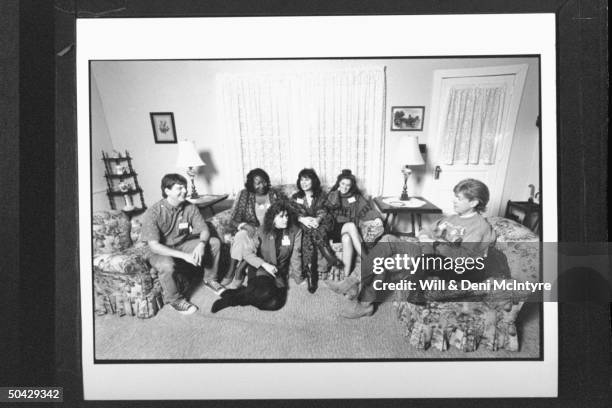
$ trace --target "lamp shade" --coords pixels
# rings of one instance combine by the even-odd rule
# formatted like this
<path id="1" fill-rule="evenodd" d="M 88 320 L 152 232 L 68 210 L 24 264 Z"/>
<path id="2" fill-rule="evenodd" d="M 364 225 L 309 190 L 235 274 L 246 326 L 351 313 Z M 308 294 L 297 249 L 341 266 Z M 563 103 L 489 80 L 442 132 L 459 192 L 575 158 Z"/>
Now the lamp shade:
<path id="1" fill-rule="evenodd" d="M 415 166 L 424 165 L 425 163 L 419 149 L 418 140 L 416 136 L 402 136 L 397 151 L 399 152 L 401 159 L 401 163 L 408 166 Z"/>
<path id="2" fill-rule="evenodd" d="M 180 168 L 191 167 L 195 167 L 204 166 L 205 164 L 200 157 L 196 150 L 194 142 L 185 140 L 183 141 L 178 141 L 178 154 L 176 162 L 176 167 Z"/>

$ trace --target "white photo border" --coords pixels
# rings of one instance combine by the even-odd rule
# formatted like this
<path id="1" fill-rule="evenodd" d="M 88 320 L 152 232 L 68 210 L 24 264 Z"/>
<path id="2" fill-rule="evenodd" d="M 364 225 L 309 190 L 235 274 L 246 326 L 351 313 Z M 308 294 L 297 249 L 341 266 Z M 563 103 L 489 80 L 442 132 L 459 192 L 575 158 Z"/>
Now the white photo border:
<path id="1" fill-rule="evenodd" d="M 89 60 L 178 59 L 416 57 L 540 55 L 540 88 L 542 128 L 541 180 L 547 189 L 543 209 L 543 242 L 557 242 L 556 81 L 555 14 L 401 16 L 269 17 L 205 18 L 165 18 L 77 19 L 77 104 L 80 262 L 82 351 L 84 398 L 90 400 L 211 399 L 291 399 L 477 397 L 556 397 L 558 378 L 558 319 L 556 303 L 544 302 L 543 353 L 543 361 L 453 361 L 282 363 L 94 364 L 93 309 L 92 288 L 89 84 Z M 417 42 L 389 42 L 387 38 L 423 38 Z M 235 387 L 235 383 L 249 383 L 250 387 Z M 547 264 L 556 262 L 544 259 Z"/>

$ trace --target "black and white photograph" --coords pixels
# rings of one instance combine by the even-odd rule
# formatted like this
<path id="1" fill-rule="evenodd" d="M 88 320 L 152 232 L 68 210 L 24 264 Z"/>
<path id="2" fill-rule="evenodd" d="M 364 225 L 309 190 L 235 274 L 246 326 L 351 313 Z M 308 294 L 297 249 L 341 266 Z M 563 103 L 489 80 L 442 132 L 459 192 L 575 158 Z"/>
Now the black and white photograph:
<path id="1" fill-rule="evenodd" d="M 473 348 L 462 345 L 462 336 L 440 334 L 428 344 L 419 343 L 421 323 L 433 328 L 441 323 L 414 317 L 430 310 L 393 299 L 378 305 L 375 311 L 347 298 L 345 291 L 359 289 L 361 242 L 374 243 L 386 235 L 414 240 L 433 223 L 454 213 L 453 189 L 464 180 L 475 180 L 488 190 L 481 214 L 496 232 L 493 241 L 538 242 L 536 232 L 504 216 L 507 202 L 528 201 L 531 186 L 539 186 L 539 129 L 535 126 L 539 103 L 539 57 L 315 60 L 181 61 L 91 61 L 93 260 L 95 303 L 95 360 L 313 360 L 540 358 L 540 311 L 537 303 L 515 308 L 510 330 L 517 335 L 495 347 L 476 337 Z M 103 153 L 128 150 L 138 185 L 148 209 L 140 215 L 108 207 L 105 167 L 99 165 Z M 269 254 L 260 237 L 277 231 L 276 215 L 288 215 L 288 224 L 280 230 L 301 231 L 297 239 L 287 234 L 290 250 L 283 268 L 283 289 L 274 302 L 241 297 L 254 283 L 249 271 L 270 264 L 280 268 L 278 252 Z M 413 89 L 413 96 L 424 102 L 445 89 L 449 91 L 432 100 L 432 132 L 426 135 L 390 134 L 384 125 L 386 107 L 405 89 Z M 145 111 L 165 102 L 181 115 L 181 134 L 190 137 L 187 151 L 176 145 L 156 146 L 148 137 L 138 112 L 126 113 L 131 105 Z M 539 279 L 537 254 L 505 247 L 512 275 L 522 280 Z M 182 216 L 191 233 L 184 237 L 178 221 L 175 232 L 163 211 L 174 208 L 192 209 L 198 213 Z M 168 252 L 168 248 L 189 256 L 202 241 L 204 258 L 197 266 Z M 295 213 L 285 201 L 303 203 L 310 190 L 317 201 L 308 212 Z M 311 213 L 331 222 L 313 230 L 298 220 Z M 413 201 L 401 202 L 405 167 L 411 171 L 406 188 Z M 406 118 L 422 119 L 422 109 L 405 108 Z M 331 208 L 339 192 L 348 212 Z M 188 203 L 200 197 L 227 197 L 214 205 L 206 200 Z M 484 303 L 472 313 L 477 317 L 491 309 Z M 412 215 L 423 221 L 420 227 L 405 221 Z M 457 321 L 442 329 L 455 333 L 460 325 Z M 461 98 L 471 101 L 454 104 L 446 101 Z M 192 182 L 199 196 L 190 197 Z M 452 87 L 453 82 L 462 83 L 460 91 Z M 426 155 L 417 145 L 426 145 Z"/>
<path id="2" fill-rule="evenodd" d="M 401 106 L 395 107 L 395 106 L 391 108 L 392 120 L 391 130 L 418 131 L 422 131 L 423 129 L 424 116 L 425 106 L 416 107 L 418 106 Z"/>
<path id="3" fill-rule="evenodd" d="M 90 236 L 91 253 L 81 266 L 82 289 L 92 297 L 84 299 L 83 324 L 92 337 L 84 360 L 93 370 L 178 364 L 189 370 L 229 370 L 238 363 L 267 370 L 274 363 L 295 371 L 296 363 L 317 370 L 323 366 L 340 370 L 343 365 L 419 364 L 426 373 L 431 362 L 462 365 L 516 362 L 546 366 L 544 356 L 557 346 L 545 339 L 545 325 L 554 323 L 543 311 L 550 305 L 522 300 L 509 303 L 483 298 L 476 302 L 468 298 L 437 301 L 413 301 L 398 291 L 383 300 L 369 296 L 365 275 L 381 243 L 395 242 L 420 253 L 438 229 L 467 236 L 470 232 L 452 225 L 456 217 L 477 216 L 481 245 L 501 254 L 506 279 L 536 283 L 543 278 L 536 244 L 543 241 L 545 231 L 508 215 L 513 203 L 528 202 L 541 220 L 543 149 L 552 146 L 537 124 L 543 103 L 542 56 L 537 53 L 464 54 L 414 58 L 419 54 L 389 57 L 337 54 L 313 58 L 311 49 L 303 56 L 257 58 L 246 52 L 238 58 L 185 58 L 128 52 L 120 58 L 84 54 L 78 83 L 85 84 L 89 123 L 79 133 L 88 166 L 80 168 L 80 183 L 87 186 L 90 211 L 82 210 L 81 216 L 91 220 L 91 230 L 81 229 L 81 241 Z M 126 156 L 129 173 L 109 174 L 104 161 L 119 162 Z M 174 115 L 181 117 L 178 143 L 169 143 L 163 127 L 175 138 Z M 113 206 L 116 187 L 125 203 Z M 151 140 L 151 124 L 141 119 L 150 114 L 156 136 Z M 496 279 L 500 272 L 492 269 L 483 279 Z M 228 388 L 221 387 L 216 395 L 228 397 Z M 170 110 L 170 120 L 155 111 Z M 301 395 L 298 389 L 285 395 Z"/>

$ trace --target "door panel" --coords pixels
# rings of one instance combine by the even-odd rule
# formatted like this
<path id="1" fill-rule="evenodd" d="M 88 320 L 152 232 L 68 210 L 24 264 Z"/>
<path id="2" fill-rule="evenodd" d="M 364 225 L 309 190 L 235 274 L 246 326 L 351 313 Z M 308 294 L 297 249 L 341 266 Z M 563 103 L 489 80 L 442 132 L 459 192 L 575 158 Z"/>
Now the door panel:
<path id="1" fill-rule="evenodd" d="M 461 180 L 467 178 L 475 178 L 487 184 L 491 195 L 487 211 L 488 216 L 499 214 L 508 161 L 513 138 L 515 125 L 527 70 L 527 65 L 451 70 L 434 71 L 434 86 L 432 100 L 432 113 L 429 118 L 429 155 L 428 160 L 432 175 L 424 187 L 425 196 L 446 213 L 452 213 L 452 188 Z M 443 159 L 444 145 L 444 128 L 450 100 L 451 90 L 456 89 L 480 87 L 501 87 L 506 89 L 501 108 L 501 120 L 498 124 L 495 139 L 494 164 L 483 164 L 482 160 L 477 164 L 445 164 Z M 433 174 L 437 165 L 441 170 L 437 179 Z"/>

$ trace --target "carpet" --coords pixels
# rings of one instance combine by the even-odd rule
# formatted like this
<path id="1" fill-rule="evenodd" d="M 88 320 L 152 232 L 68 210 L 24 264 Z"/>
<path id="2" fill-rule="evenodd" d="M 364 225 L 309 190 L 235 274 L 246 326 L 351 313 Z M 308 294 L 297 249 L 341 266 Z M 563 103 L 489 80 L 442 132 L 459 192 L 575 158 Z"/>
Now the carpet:
<path id="1" fill-rule="evenodd" d="M 155 317 L 146 320 L 108 315 L 95 317 L 95 357 L 100 360 L 165 360 L 250 359 L 428 359 L 537 358 L 540 354 L 539 309 L 537 304 L 526 304 L 520 314 L 519 333 L 521 341 L 521 350 L 517 352 L 500 351 L 492 352 L 483 348 L 469 354 L 452 348 L 444 352 L 432 349 L 416 350 L 403 335 L 404 329 L 397 318 L 392 303 L 382 303 L 373 316 L 352 320 L 343 319 L 337 313 L 348 304 L 344 298 L 334 293 L 323 284 L 315 294 L 308 293 L 305 285 L 293 285 L 289 291 L 287 303 L 280 311 L 261 311 L 253 307 L 236 307 L 224 309 L 216 314 L 210 313 L 210 308 L 217 296 L 203 286 L 197 287 L 190 300 L 199 307 L 198 313 L 188 316 L 180 315 L 167 305 Z"/>

